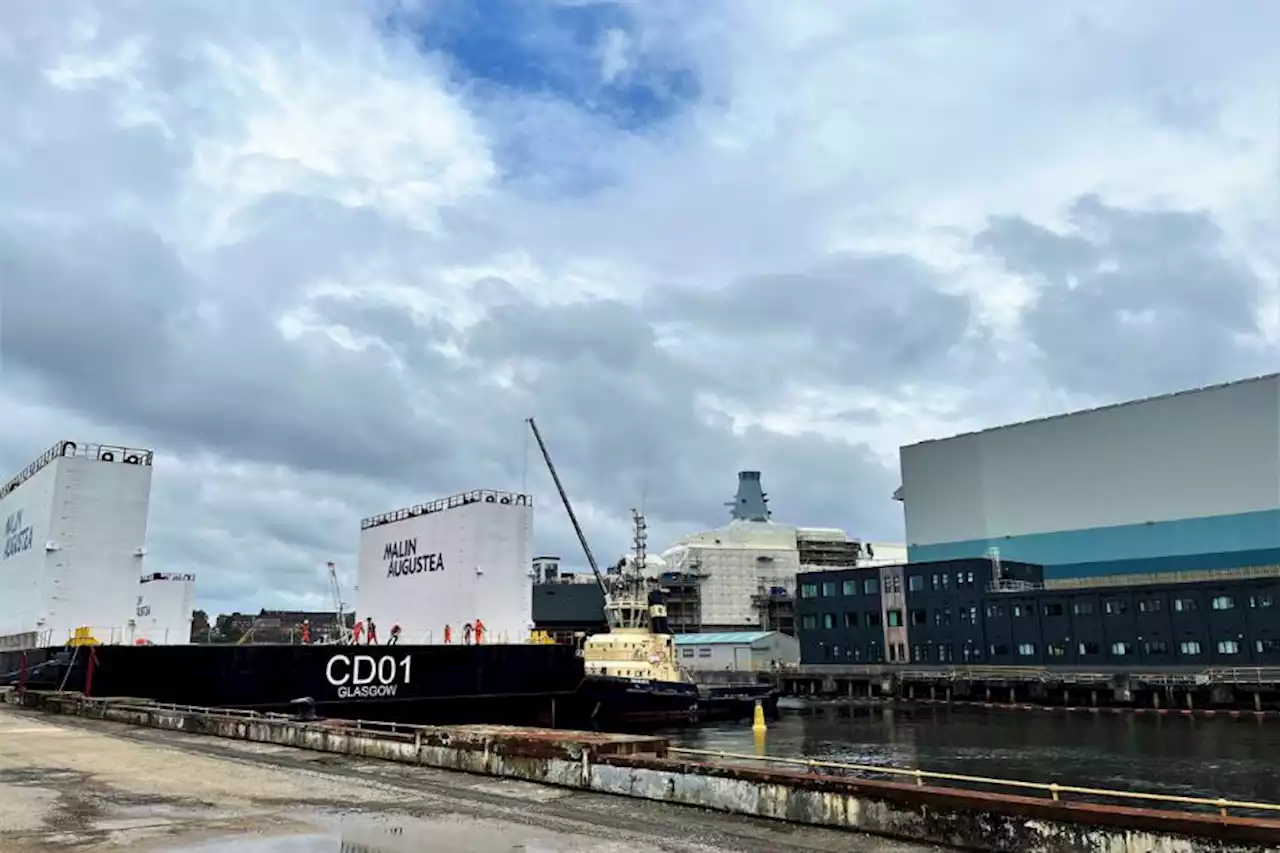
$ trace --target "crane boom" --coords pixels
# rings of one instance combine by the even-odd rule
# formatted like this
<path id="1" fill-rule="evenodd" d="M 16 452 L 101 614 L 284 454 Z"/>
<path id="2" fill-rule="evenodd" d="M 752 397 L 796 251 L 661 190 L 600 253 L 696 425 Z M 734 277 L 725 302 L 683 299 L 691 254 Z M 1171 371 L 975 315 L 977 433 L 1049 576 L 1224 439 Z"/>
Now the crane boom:
<path id="1" fill-rule="evenodd" d="M 548 450 L 533 418 L 529 416 L 526 420 L 539 447 L 579 541 L 588 562 L 604 597 L 607 606 L 609 599 L 609 591 L 582 529 L 574 512 L 569 499 L 559 477 Z"/>

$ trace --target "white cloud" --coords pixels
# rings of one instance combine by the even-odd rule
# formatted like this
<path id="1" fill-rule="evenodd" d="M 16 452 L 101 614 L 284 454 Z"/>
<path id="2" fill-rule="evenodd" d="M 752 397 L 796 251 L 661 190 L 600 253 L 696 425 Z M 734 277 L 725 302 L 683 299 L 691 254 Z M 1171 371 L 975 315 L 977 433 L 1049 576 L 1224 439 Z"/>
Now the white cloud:
<path id="1" fill-rule="evenodd" d="M 435 6 L 316 4 L 79 2 L 58 8 L 22 5 L 0 12 L 0 99 L 10 115 L 0 141 L 3 404 L 16 415 L 0 420 L 0 463 L 15 470 L 59 437 L 153 443 L 158 453 L 151 556 L 157 569 L 196 570 L 209 608 L 322 602 L 325 559 L 350 567 L 359 516 L 463 487 L 511 485 L 525 475 L 519 417 L 544 413 L 605 554 L 625 547 L 625 511 L 646 488 L 655 541 L 719 519 L 737 466 L 764 467 L 779 516 L 893 539 L 899 508 L 886 499 L 895 445 L 1087 402 L 1213 380 L 1275 360 L 1280 318 L 1276 288 L 1276 133 L 1270 35 L 1280 20 L 1275 4 L 1181 2 L 1156 14 L 1143 2 L 905 6 L 894 2 L 654 3 L 579 8 L 572 14 L 601 16 L 594 37 L 548 36 L 558 18 L 540 19 L 526 57 L 532 82 L 487 69 L 503 58 L 502 40 L 441 46 L 374 15 L 394 11 L 424 28 L 444 26 Z M 1044 287 L 1075 235 L 1069 211 L 1091 193 L 1111 210 L 1171 227 L 1182 210 L 1223 232 L 1190 255 L 1200 267 L 1182 282 L 1158 240 L 1125 250 L 1122 282 L 1095 275 L 1088 303 Z M 1119 310 L 1183 323 L 1218 271 L 1243 269 L 1214 359 L 1174 359 L 1159 372 L 1139 368 L 1177 340 L 1158 327 L 1094 348 L 1129 373 L 1114 385 L 1051 324 L 1087 309 L 1113 330 Z M 574 553 L 555 504 L 538 521 L 544 544 Z M 992 217 L 1004 217 L 998 253 L 974 245 Z M 85 383 L 106 368 L 130 374 L 111 391 Z M 408 466 L 390 450 L 398 442 L 438 464 Z M 1235 344 L 1249 313 L 1262 332 L 1251 348 Z M 1154 268 L 1171 279 L 1161 292 L 1139 289 Z M 502 21 L 467 24 L 512 40 Z M 560 86 L 564 69 L 581 67 L 582 80 Z"/>

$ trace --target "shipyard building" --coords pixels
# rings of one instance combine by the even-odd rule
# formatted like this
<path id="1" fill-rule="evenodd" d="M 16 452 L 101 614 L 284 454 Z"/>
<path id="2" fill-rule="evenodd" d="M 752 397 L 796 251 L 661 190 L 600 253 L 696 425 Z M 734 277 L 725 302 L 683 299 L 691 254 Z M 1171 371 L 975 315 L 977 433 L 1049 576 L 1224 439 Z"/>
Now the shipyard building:
<path id="1" fill-rule="evenodd" d="M 1271 375 L 902 447 L 902 487 L 896 497 L 905 502 L 909 561 L 902 565 L 800 575 L 798 613 L 802 663 L 825 665 L 895 664 L 1129 668 L 1276 666 L 1280 659 L 1280 375 Z"/>
<path id="2" fill-rule="evenodd" d="M 1280 564 L 1280 373 L 1022 423 L 901 448 L 902 489 L 894 496 L 904 501 L 908 560 L 913 563 L 990 557 L 1045 566 L 1045 582 L 1089 582 L 1092 578 L 1267 567 Z"/>
<path id="3" fill-rule="evenodd" d="M 852 538 L 840 529 L 798 527 L 773 521 L 759 471 L 741 471 L 738 476 L 738 488 L 733 500 L 727 503 L 732 520 L 723 527 L 686 536 L 660 554 L 658 559 L 646 558 L 645 572 L 667 589 L 667 611 L 674 632 L 681 633 L 763 630 L 795 635 L 796 576 L 803 570 L 844 568 L 901 561 L 906 552 L 899 546 L 870 543 Z"/>

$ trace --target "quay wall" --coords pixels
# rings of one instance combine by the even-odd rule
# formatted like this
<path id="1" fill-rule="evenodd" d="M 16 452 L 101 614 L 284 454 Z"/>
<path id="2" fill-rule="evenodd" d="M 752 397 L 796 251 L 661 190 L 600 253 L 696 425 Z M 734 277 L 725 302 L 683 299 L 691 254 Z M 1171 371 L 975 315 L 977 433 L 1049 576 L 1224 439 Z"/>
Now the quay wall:
<path id="1" fill-rule="evenodd" d="M 1053 798 L 973 791 L 929 784 L 919 777 L 915 784 L 809 772 L 759 768 L 681 759 L 663 738 L 492 726 L 425 727 L 348 721 L 313 721 L 123 700 L 94 700 L 71 694 L 10 691 L 6 701 L 47 713 L 73 715 L 121 723 L 516 779 L 575 789 L 688 805 L 734 814 L 844 829 L 960 849 L 1028 853 L 1249 853 L 1280 849 L 1280 822 L 1227 813 L 1225 801 L 1220 811 L 1197 813 L 1074 802 Z"/>

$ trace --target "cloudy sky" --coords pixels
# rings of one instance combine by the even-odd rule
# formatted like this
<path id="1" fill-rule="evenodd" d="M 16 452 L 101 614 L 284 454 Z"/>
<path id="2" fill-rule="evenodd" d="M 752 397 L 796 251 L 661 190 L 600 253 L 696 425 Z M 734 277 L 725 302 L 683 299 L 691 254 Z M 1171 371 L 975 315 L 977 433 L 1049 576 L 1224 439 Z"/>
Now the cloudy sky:
<path id="1" fill-rule="evenodd" d="M 360 517 L 475 487 L 527 488 L 538 494 L 537 548 L 577 560 L 578 550 L 521 419 L 537 416 L 598 553 L 613 558 L 628 545 L 627 510 L 644 501 L 656 544 L 724 520 L 739 468 L 762 468 L 776 518 L 888 541 L 902 536 L 895 453 L 901 444 L 1056 411 L 1263 373 L 1280 366 L 1280 62 L 1274 53 L 1280 6 L 1272 0 L 915 3 L 829 0 L 308 2 L 7 2 L 0 15 L 0 470 L 14 473 L 59 438 L 150 447 L 157 453 L 149 538 L 151 569 L 197 572 L 202 608 L 325 607 L 324 561 L 336 559 L 351 583 Z"/>

